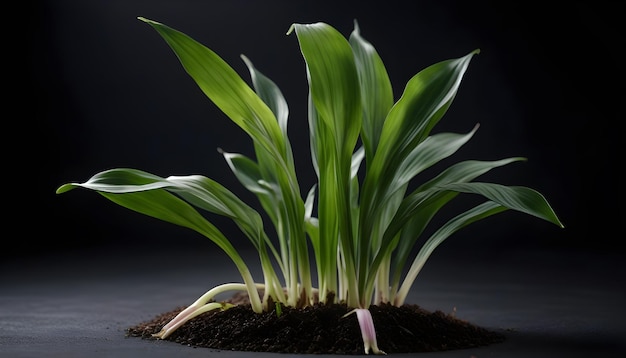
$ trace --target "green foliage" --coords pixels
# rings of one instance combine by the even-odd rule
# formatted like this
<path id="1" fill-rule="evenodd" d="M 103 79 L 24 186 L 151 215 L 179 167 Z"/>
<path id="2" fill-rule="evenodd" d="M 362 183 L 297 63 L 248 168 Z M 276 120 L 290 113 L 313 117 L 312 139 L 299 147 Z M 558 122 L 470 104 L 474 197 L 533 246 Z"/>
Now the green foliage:
<path id="1" fill-rule="evenodd" d="M 84 183 L 67 183 L 56 191 L 62 193 L 77 187 L 93 190 L 119 205 L 146 215 L 194 230 L 212 241 L 230 257 L 242 275 L 243 283 L 219 286 L 206 293 L 167 326 L 158 336 L 164 338 L 185 321 L 205 310 L 211 298 L 224 290 L 247 290 L 255 311 L 269 310 L 268 301 L 274 302 L 279 315 L 281 305 L 294 306 L 341 301 L 359 310 L 383 302 L 402 305 L 411 286 L 425 262 L 436 247 L 458 230 L 474 222 L 507 210 L 515 210 L 563 226 L 544 197 L 534 189 L 473 181 L 492 169 L 526 159 L 517 157 L 493 161 L 468 160 L 456 163 L 429 180 L 415 184 L 417 175 L 452 155 L 471 139 L 478 127 L 467 133 L 430 133 L 451 105 L 471 60 L 479 51 L 475 50 L 462 57 L 443 61 L 425 68 L 409 80 L 401 97 L 394 102 L 389 76 L 375 48 L 361 36 L 357 24 L 348 39 L 326 23 L 293 24 L 287 34 L 295 33 L 306 64 L 309 84 L 309 120 L 311 156 L 318 184 L 303 192 L 298 183 L 291 146 L 287 134 L 288 105 L 276 84 L 256 69 L 248 58 L 241 56 L 250 71 L 252 88 L 214 52 L 183 33 L 155 21 L 139 18 L 155 29 L 171 48 L 189 75 L 209 99 L 253 140 L 255 157 L 223 152 L 224 158 L 241 184 L 256 196 L 277 237 L 271 238 L 266 234 L 262 215 L 219 183 L 200 175 L 161 177 L 135 169 L 113 169 L 96 174 Z M 258 251 L 264 278 L 262 283 L 254 282 L 248 267 L 228 238 L 203 215 L 203 211 L 231 218 Z M 448 220 L 427 237 L 423 234 L 435 215 L 461 193 L 480 195 L 486 201 Z M 318 288 L 312 286 L 312 268 L 316 268 Z M 315 265 L 309 262 L 308 243 L 313 249 Z M 415 247 L 419 247 L 417 256 L 409 257 Z"/>

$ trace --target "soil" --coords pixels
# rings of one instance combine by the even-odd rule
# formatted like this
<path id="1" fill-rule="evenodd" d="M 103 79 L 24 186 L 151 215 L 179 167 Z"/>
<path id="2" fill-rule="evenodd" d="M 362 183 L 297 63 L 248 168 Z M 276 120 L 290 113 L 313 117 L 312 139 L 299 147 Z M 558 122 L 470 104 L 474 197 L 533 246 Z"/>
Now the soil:
<path id="1" fill-rule="evenodd" d="M 344 303 L 318 304 L 301 308 L 282 307 L 280 315 L 274 310 L 258 314 L 253 312 L 249 304 L 234 295 L 229 301 L 238 305 L 223 311 L 215 310 L 200 315 L 190 320 L 165 339 L 193 347 L 210 348 L 220 350 L 286 353 L 360 355 L 365 353 L 356 315 L 341 318 L 350 310 Z M 378 347 L 387 353 L 408 353 L 442 351 L 471 348 L 499 343 L 505 340 L 504 334 L 483 328 L 457 318 L 452 314 L 437 311 L 431 312 L 413 304 L 408 304 L 398 307 L 387 304 L 369 306 L 376 330 Z M 152 334 L 156 333 L 185 307 L 179 307 L 169 312 L 162 313 L 150 320 L 127 329 L 127 336 L 155 340 Z"/>

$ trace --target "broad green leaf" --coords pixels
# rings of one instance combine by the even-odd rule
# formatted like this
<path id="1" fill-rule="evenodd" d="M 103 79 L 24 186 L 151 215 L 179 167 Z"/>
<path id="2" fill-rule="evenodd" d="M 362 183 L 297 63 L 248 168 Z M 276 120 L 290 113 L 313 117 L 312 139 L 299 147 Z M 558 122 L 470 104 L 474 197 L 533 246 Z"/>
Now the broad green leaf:
<path id="1" fill-rule="evenodd" d="M 349 39 L 354 54 L 357 71 L 359 76 L 361 95 L 363 107 L 363 115 L 361 137 L 365 147 L 367 160 L 371 161 L 377 148 L 380 136 L 385 119 L 389 111 L 393 105 L 393 92 L 387 71 L 382 60 L 373 46 L 361 36 L 359 27 L 356 19 L 354 25 L 354 29 Z"/>
<path id="2" fill-rule="evenodd" d="M 370 221 L 371 226 L 366 224 L 362 226 L 364 231 L 373 233 L 372 242 L 376 243 L 373 248 L 378 248 L 381 236 L 386 229 L 387 225 L 398 209 L 406 190 L 407 184 L 419 173 L 453 154 L 463 145 L 470 140 L 477 129 L 477 125 L 472 131 L 467 134 L 463 135 L 452 133 L 442 133 L 433 135 L 428 137 L 413 149 L 399 166 L 396 173 L 389 173 L 381 178 L 379 185 L 382 188 L 376 194 L 383 197 L 375 201 L 380 203 L 374 211 L 373 220 Z"/>
<path id="3" fill-rule="evenodd" d="M 300 45 L 301 51 L 305 59 L 309 75 L 310 90 L 313 102 L 320 117 L 331 130 L 340 153 L 351 155 L 354 149 L 361 127 L 361 118 L 362 112 L 359 82 L 355 62 L 351 48 L 347 40 L 336 30 L 327 24 L 319 22 L 312 24 L 293 24 L 289 32 L 295 31 Z"/>
<path id="4" fill-rule="evenodd" d="M 267 173 L 275 173 L 279 185 L 285 200 L 285 214 L 291 216 L 290 221 L 300 221 L 303 214 L 303 205 L 296 178 L 290 149 L 276 118 L 273 112 L 266 104 L 243 80 L 235 71 L 214 52 L 183 33 L 155 21 L 139 18 L 154 28 L 163 38 L 177 55 L 181 63 L 187 72 L 207 96 L 214 103 L 234 122 L 250 135 L 256 145 L 262 147 L 264 151 L 257 150 L 257 156 L 264 159 L 261 169 Z M 303 224 L 293 227 L 293 235 L 304 234 Z M 286 116 L 285 109 L 277 104 L 275 108 L 280 116 Z M 276 165 L 269 168 L 266 161 L 275 161 Z M 263 88 L 268 89 L 270 85 L 264 80 Z M 280 102 L 275 91 L 273 93 L 276 103 Z"/>
<path id="5" fill-rule="evenodd" d="M 172 176 L 164 178 L 135 169 L 125 169 L 113 169 L 98 173 L 84 183 L 75 183 L 67 184 L 59 188 L 57 192 L 59 193 L 69 190 L 74 187 L 80 187 L 104 193 L 119 194 L 126 194 L 164 189 L 177 194 L 193 205 L 213 213 L 233 219 L 258 249 L 262 237 L 263 227 L 260 215 L 253 209 L 239 199 L 231 192 L 213 180 L 198 175 L 184 176 Z M 167 216 L 159 216 L 158 218 L 167 221 Z M 152 204 L 156 207 L 163 204 L 156 202 Z M 178 220 L 179 213 L 171 219 Z M 177 224 L 187 226 L 181 223 Z"/>
<path id="6" fill-rule="evenodd" d="M 277 225 L 278 219 L 278 207 L 282 201 L 280 190 L 277 184 L 268 182 L 264 179 L 260 172 L 258 164 L 242 154 L 223 152 L 222 153 L 232 171 L 245 188 L 256 195 L 264 209 L 272 221 L 274 225 Z"/>
<path id="7" fill-rule="evenodd" d="M 173 194 L 161 189 L 157 189 L 146 191 L 129 191 L 121 194 L 99 191 L 103 196 L 119 205 L 142 214 L 149 216 L 181 226 L 189 228 L 209 238 L 227 253 L 231 258 L 239 256 L 236 250 L 221 232 L 201 215 L 190 205 Z"/>
<path id="8" fill-rule="evenodd" d="M 251 192 L 257 194 L 269 195 L 276 190 L 268 185 L 270 184 L 265 183 L 259 169 L 258 164 L 249 158 L 239 153 L 231 153 L 222 151 L 222 153 L 232 171 L 242 184 Z"/>
<path id="9" fill-rule="evenodd" d="M 451 191 L 438 196 L 438 200 L 430 200 L 420 207 L 406 222 L 402 227 L 401 232 L 399 233 L 397 242 L 392 242 L 387 250 L 393 250 L 393 267 L 391 268 L 392 276 L 391 280 L 392 284 L 392 290 L 397 290 L 402 274 L 406 269 L 406 263 L 410 255 L 427 226 L 442 207 L 459 194 Z"/>
<path id="10" fill-rule="evenodd" d="M 386 184 L 392 181 L 399 168 L 416 146 L 423 141 L 445 113 L 453 101 L 462 79 L 471 59 L 479 50 L 475 50 L 467 55 L 458 59 L 446 60 L 430 66 L 421 71 L 409 80 L 402 96 L 391 109 L 385 121 L 376 153 L 373 162 L 369 163 L 362 189 L 359 235 L 367 250 L 369 243 L 379 241 L 376 237 L 375 225 L 381 206 L 385 204 L 387 188 Z M 361 252 L 360 257 L 361 261 L 369 258 L 369 253 Z"/>
<path id="11" fill-rule="evenodd" d="M 506 208 L 494 202 L 487 201 L 457 216 L 449 221 L 437 230 L 425 243 L 420 249 L 407 273 L 407 274 L 394 302 L 395 305 L 402 305 L 414 281 L 421 269 L 436 247 L 440 245 L 443 241 L 462 228 L 472 223 L 506 210 Z"/>
<path id="12" fill-rule="evenodd" d="M 386 256 L 395 250 L 395 262 L 394 277 L 396 280 L 399 272 L 404 269 L 403 265 L 423 230 L 430 220 L 444 205 L 457 196 L 457 192 L 438 190 L 439 186 L 455 182 L 467 182 L 472 180 L 494 168 L 502 166 L 518 161 L 524 161 L 524 157 L 513 157 L 495 161 L 479 161 L 471 160 L 457 163 L 445 170 L 434 178 L 421 185 L 404 198 L 395 215 L 384 232 L 380 248 L 371 263 L 368 275 L 368 286 L 373 283 L 376 270 Z"/>
<path id="13" fill-rule="evenodd" d="M 255 91 L 263 101 L 267 104 L 274 114 L 277 119 L 282 132 L 285 143 L 286 163 L 290 168 L 288 180 L 289 185 L 296 182 L 295 175 L 295 168 L 293 162 L 293 156 L 288 137 L 287 127 L 289 111 L 286 101 L 282 93 L 276 84 L 266 76 L 256 69 L 250 60 L 246 56 L 241 56 L 249 70 Z M 255 142 L 255 151 L 262 176 L 265 181 L 274 182 L 278 181 L 276 173 L 285 170 L 278 166 L 271 153 Z"/>
<path id="14" fill-rule="evenodd" d="M 135 171 L 111 170 L 94 179 L 92 183 L 74 184 L 67 184 L 59 188 L 57 192 L 61 193 L 75 187 L 81 187 L 98 191 L 103 196 L 121 206 L 145 215 L 191 229 L 210 239 L 230 257 L 238 268 L 248 287 L 255 287 L 248 268 L 241 257 L 231 243 L 214 225 L 209 222 L 190 205 L 175 195 L 163 189 L 155 189 L 159 185 L 140 184 L 133 188 L 133 181 L 143 182 L 152 175 Z M 130 181 L 117 188 L 111 183 L 107 183 L 107 179 L 122 179 L 127 177 Z M 154 188 L 145 190 L 149 186 Z"/>
<path id="15" fill-rule="evenodd" d="M 440 189 L 457 191 L 458 192 L 479 194 L 507 208 L 522 212 L 539 218 L 545 220 L 563 228 L 564 226 L 557 217 L 554 211 L 542 194 L 533 189 L 520 186 L 506 186 L 499 184 L 489 183 L 473 182 L 471 183 L 453 183 L 440 186 Z"/>
<path id="16" fill-rule="evenodd" d="M 454 133 L 440 133 L 428 137 L 413 149 L 402 162 L 395 173 L 392 176 L 388 191 L 392 192 L 408 183 L 418 174 L 430 167 L 449 157 L 471 139 L 478 127 L 476 126 L 473 130 L 468 133 L 463 135 Z M 385 201 L 384 197 L 381 201 Z"/>
<path id="17" fill-rule="evenodd" d="M 256 69 L 251 61 L 246 56 L 241 55 L 242 58 L 249 70 L 254 88 L 259 97 L 265 102 L 272 111 L 277 119 L 279 125 L 285 139 L 287 139 L 287 127 L 289 111 L 287 103 L 282 93 L 277 85 L 270 79 Z"/>
<path id="18" fill-rule="evenodd" d="M 335 185 L 328 186 L 326 183 L 329 179 L 332 183 L 333 178 L 325 179 L 332 172 L 332 168 L 327 170 L 326 166 L 333 162 L 333 152 L 335 147 L 333 134 L 327 133 L 329 129 L 319 117 L 309 91 L 308 100 L 308 119 L 310 138 L 310 146 L 312 162 L 318 181 L 317 187 L 319 191 L 318 200 L 318 212 L 322 217 L 321 222 L 317 217 L 314 237 L 309 234 L 312 241 L 317 266 L 320 297 L 322 300 L 330 290 L 336 293 L 337 285 L 335 277 L 338 269 L 334 253 L 337 251 L 339 232 L 337 221 L 337 216 L 329 215 L 324 216 L 324 213 L 331 213 L 335 204 L 336 196 L 333 192 Z M 307 221 L 307 231 L 310 225 Z"/>
<path id="19" fill-rule="evenodd" d="M 489 171 L 492 169 L 510 164 L 515 162 L 526 161 L 526 157 L 512 157 L 494 161 L 489 161 L 469 160 L 457 163 L 447 168 L 438 175 L 432 179 L 419 186 L 414 192 L 424 191 L 435 186 L 449 183 L 468 182 Z"/>
<path id="20" fill-rule="evenodd" d="M 519 156 L 495 161 L 482 161 L 470 160 L 458 163 L 448 168 L 440 174 L 431 180 L 419 186 L 412 194 L 408 196 L 394 221 L 389 230 L 390 233 L 395 233 L 400 230 L 401 234 L 397 246 L 393 245 L 390 248 L 395 251 L 394 260 L 394 277 L 392 281 L 396 282 L 400 277 L 400 273 L 404 270 L 406 261 L 409 254 L 424 230 L 434 215 L 446 204 L 459 194 L 455 192 L 443 192 L 437 195 L 436 201 L 432 198 L 419 207 L 419 210 L 411 209 L 409 203 L 416 193 L 422 193 L 436 185 L 441 185 L 452 182 L 466 182 L 472 180 L 494 168 L 506 165 L 514 162 L 527 160 Z M 401 220 L 403 224 L 397 224 L 397 220 Z"/>
<path id="21" fill-rule="evenodd" d="M 329 138 L 323 134 L 326 129 L 327 128 L 320 123 L 321 119 L 319 117 L 309 91 L 307 99 L 307 113 L 309 133 L 309 145 L 310 147 L 312 164 L 318 180 L 320 179 L 319 162 L 324 163 L 328 161 L 325 159 L 329 154 L 325 153 L 336 145 L 332 144 L 327 146 L 326 141 L 333 138 L 326 139 Z"/>
<path id="22" fill-rule="evenodd" d="M 184 68 L 210 100 L 219 108 L 235 123 L 248 133 L 254 142 L 262 173 L 274 175 L 282 193 L 283 205 L 279 209 L 279 215 L 284 227 L 276 229 L 283 233 L 292 243 L 292 260 L 296 262 L 301 272 L 301 278 L 306 280 L 305 274 L 309 269 L 303 218 L 304 210 L 288 144 L 273 112 L 266 104 L 241 78 L 235 71 L 214 52 L 183 33 L 155 21 L 139 18 L 154 28 L 175 52 Z M 298 283 L 294 281 L 289 284 L 292 291 L 296 289 Z M 290 293 L 290 299 L 295 300 L 296 291 Z M 310 291 L 304 282 L 305 290 Z M 275 165 L 268 163 L 275 161 Z"/>
<path id="23" fill-rule="evenodd" d="M 454 164 L 432 179 L 421 185 L 405 197 L 392 222 L 389 226 L 385 235 L 385 242 L 389 243 L 391 239 L 399 232 L 409 219 L 415 215 L 422 205 L 430 204 L 427 200 L 434 201 L 446 196 L 442 191 L 441 187 L 451 183 L 455 183 L 468 182 L 472 180 L 494 168 L 502 166 L 518 161 L 523 161 L 527 159 L 520 157 L 513 157 L 495 161 L 482 161 L 470 160 Z"/>
<path id="24" fill-rule="evenodd" d="M 380 198 L 377 192 L 382 189 L 378 184 L 385 175 L 393 176 L 399 166 L 413 149 L 429 135 L 430 131 L 445 113 L 455 97 L 459 85 L 472 57 L 478 51 L 474 51 L 462 58 L 444 61 L 432 65 L 416 74 L 407 84 L 403 94 L 390 111 L 384 124 L 378 149 L 374 159 L 367 172 L 363 188 L 365 211 L 363 221 L 371 220 L 371 210 L 380 203 L 375 201 Z"/>
<path id="25" fill-rule="evenodd" d="M 392 160 L 399 161 L 403 160 L 414 147 L 428 136 L 431 130 L 438 122 L 445 113 L 455 97 L 462 79 L 473 56 L 478 53 L 478 49 L 461 58 L 443 61 L 428 67 L 417 74 L 409 80 L 401 97 L 389 112 L 382 131 L 380 142 L 373 165 L 375 169 L 373 173 L 377 178 Z"/>
<path id="26" fill-rule="evenodd" d="M 256 195 L 264 210 L 269 217 L 277 231 L 279 237 L 280 247 L 280 257 L 281 266 L 285 268 L 289 266 L 289 250 L 286 235 L 288 235 L 284 227 L 288 222 L 289 219 L 286 213 L 286 208 L 280 188 L 278 184 L 274 182 L 269 182 L 264 179 L 258 165 L 252 160 L 241 154 L 223 152 L 225 158 L 229 166 L 235 175 L 244 186 L 250 191 Z M 294 273 L 290 273 L 286 275 L 289 276 Z"/>
<path id="27" fill-rule="evenodd" d="M 312 144 L 319 174 L 319 205 L 320 244 L 321 256 L 326 262 L 320 270 L 335 270 L 336 232 L 339 232 L 339 242 L 343 247 L 349 270 L 353 270 L 355 266 L 353 262 L 354 253 L 350 198 L 351 160 L 361 127 L 362 113 L 358 75 L 351 47 L 347 40 L 334 28 L 324 23 L 293 24 L 288 33 L 295 31 L 307 67 L 311 102 L 315 109 L 310 111 L 315 122 L 309 124 L 313 131 L 312 139 L 320 141 Z M 359 296 L 349 298 L 355 306 Z M 354 284 L 354 272 L 347 273 L 352 279 L 350 284 Z"/>
<path id="28" fill-rule="evenodd" d="M 284 161 L 286 157 L 284 138 L 278 123 L 271 110 L 263 101 L 233 69 L 215 53 L 211 50 L 185 34 L 161 23 L 140 17 L 139 19 L 151 25 L 162 37 L 168 44 L 177 56 L 186 71 L 210 100 L 219 108 L 235 123 L 248 133 L 252 139 L 274 155 L 276 160 Z"/>

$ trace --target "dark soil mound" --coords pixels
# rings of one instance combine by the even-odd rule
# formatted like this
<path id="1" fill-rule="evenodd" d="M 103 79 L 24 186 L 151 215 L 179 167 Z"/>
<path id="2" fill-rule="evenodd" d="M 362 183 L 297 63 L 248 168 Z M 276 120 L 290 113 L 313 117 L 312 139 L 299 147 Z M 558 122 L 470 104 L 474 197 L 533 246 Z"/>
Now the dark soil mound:
<path id="1" fill-rule="evenodd" d="M 258 314 L 254 313 L 248 304 L 241 304 L 227 310 L 207 312 L 194 318 L 179 328 L 166 339 L 186 345 L 224 350 L 288 353 L 329 354 L 364 354 L 363 342 L 355 314 L 342 318 L 349 310 L 345 304 L 319 304 L 302 308 L 283 307 L 280 316 L 274 311 Z M 504 341 L 504 335 L 471 324 L 439 311 L 429 312 L 416 305 L 405 305 L 400 307 L 384 304 L 370 307 L 376 331 L 379 348 L 387 353 L 429 352 L 469 348 L 488 345 Z M 184 308 L 179 308 L 170 312 L 164 313 L 147 322 L 132 327 L 127 330 L 128 336 L 155 339 L 151 335 L 157 332 Z"/>

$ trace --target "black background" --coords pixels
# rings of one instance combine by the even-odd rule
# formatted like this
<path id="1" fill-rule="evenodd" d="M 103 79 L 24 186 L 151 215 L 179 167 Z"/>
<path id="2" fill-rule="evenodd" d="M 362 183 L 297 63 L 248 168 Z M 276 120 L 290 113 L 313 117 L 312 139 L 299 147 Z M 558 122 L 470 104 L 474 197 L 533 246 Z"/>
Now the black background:
<path id="1" fill-rule="evenodd" d="M 478 47 L 482 52 L 472 60 L 452 107 L 434 131 L 468 132 L 478 122 L 482 126 L 455 159 L 495 159 L 524 155 L 529 161 L 499 168 L 482 179 L 503 184 L 529 186 L 543 193 L 567 228 L 563 229 L 521 213 L 506 212 L 467 228 L 443 244 L 444 251 L 466 254 L 531 249 L 619 251 L 623 240 L 623 158 L 624 85 L 622 19 L 625 13 L 620 2 L 568 2 L 560 8 L 530 2 L 440 1 L 191 1 L 40 1 L 33 3 L 17 27 L 5 28 L 7 58 L 18 63 L 5 68 L 10 94 L 5 114 L 4 171 L 5 202 L 3 255 L 17 257 L 73 250 L 114 250 L 138 252 L 145 246 L 167 250 L 172 247 L 215 248 L 199 234 L 128 211 L 89 191 L 77 190 L 61 195 L 54 194 L 57 187 L 67 182 L 82 182 L 101 170 L 128 166 L 163 176 L 200 174 L 213 178 L 258 207 L 254 198 L 239 185 L 216 148 L 252 155 L 250 139 L 221 113 L 198 89 L 159 34 L 136 17 L 141 16 L 161 22 L 186 33 L 215 51 L 248 82 L 250 77 L 239 55 L 246 54 L 260 71 L 278 83 L 290 106 L 290 132 L 304 193 L 314 181 L 310 162 L 306 118 L 307 81 L 304 66 L 295 35 L 285 36 L 291 23 L 328 22 L 348 37 L 357 18 L 363 36 L 375 46 L 388 69 L 397 99 L 411 76 L 435 62 L 464 55 Z M 215 222 L 235 242 L 242 240 L 228 221 L 215 217 Z"/>

